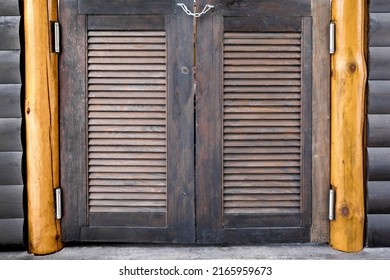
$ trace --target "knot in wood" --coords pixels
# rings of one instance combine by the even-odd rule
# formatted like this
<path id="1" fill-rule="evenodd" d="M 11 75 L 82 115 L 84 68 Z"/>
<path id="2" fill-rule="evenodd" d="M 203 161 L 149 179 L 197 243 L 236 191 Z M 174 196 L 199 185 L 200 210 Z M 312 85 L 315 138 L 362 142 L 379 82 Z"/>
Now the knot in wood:
<path id="1" fill-rule="evenodd" d="M 349 206 L 343 206 L 341 209 L 341 213 L 344 217 L 348 217 L 350 212 L 349 208 L 347 207 Z"/>
<path id="2" fill-rule="evenodd" d="M 349 63 L 348 66 L 348 71 L 351 73 L 355 73 L 357 70 L 357 65 L 354 63 Z"/>
<path id="3" fill-rule="evenodd" d="M 183 66 L 182 68 L 181 66 L 181 72 L 186 75 L 189 74 L 189 69 L 187 67 Z"/>

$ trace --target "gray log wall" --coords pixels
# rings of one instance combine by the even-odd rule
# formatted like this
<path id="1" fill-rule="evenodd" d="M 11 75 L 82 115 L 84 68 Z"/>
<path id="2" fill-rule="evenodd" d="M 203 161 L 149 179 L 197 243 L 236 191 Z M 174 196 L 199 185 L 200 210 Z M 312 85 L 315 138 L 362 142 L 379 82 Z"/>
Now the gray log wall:
<path id="1" fill-rule="evenodd" d="M 24 245 L 24 206 L 23 199 L 24 187 L 23 174 L 22 117 L 22 104 L 21 47 L 22 28 L 20 0 L 0 0 L 0 246 L 19 245 Z"/>
<path id="2" fill-rule="evenodd" d="M 390 246 L 390 0 L 370 0 L 369 13 L 369 46 L 368 69 L 369 74 L 367 106 L 367 152 L 366 156 L 367 164 L 366 174 L 367 180 L 367 246 Z"/>

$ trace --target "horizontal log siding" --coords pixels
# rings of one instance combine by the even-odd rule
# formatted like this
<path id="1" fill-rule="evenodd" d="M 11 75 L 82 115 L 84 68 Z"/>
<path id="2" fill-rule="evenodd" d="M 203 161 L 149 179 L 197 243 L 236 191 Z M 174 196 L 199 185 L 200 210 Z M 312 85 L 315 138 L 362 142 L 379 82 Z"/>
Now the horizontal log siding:
<path id="1" fill-rule="evenodd" d="M 21 101 L 22 91 L 20 26 L 21 28 L 20 4 L 19 0 L 0 0 L 0 101 L 0 207 L 0 246 L 23 245 L 24 235 L 24 211 L 23 200 L 24 186 L 22 174 L 23 167 L 22 126 L 22 118 Z"/>
<path id="2" fill-rule="evenodd" d="M 388 69 L 390 65 L 390 2 L 387 0 L 371 0 L 369 9 L 369 57 L 368 61 L 369 73 L 367 107 L 367 154 L 366 158 L 367 164 L 367 235 L 367 246 L 390 246 L 390 73 Z"/>

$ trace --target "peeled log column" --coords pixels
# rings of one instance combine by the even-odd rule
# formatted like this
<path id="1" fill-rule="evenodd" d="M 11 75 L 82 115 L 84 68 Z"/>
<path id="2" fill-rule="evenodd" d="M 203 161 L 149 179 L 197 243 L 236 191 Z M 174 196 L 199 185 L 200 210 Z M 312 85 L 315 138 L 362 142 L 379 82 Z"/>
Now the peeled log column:
<path id="1" fill-rule="evenodd" d="M 363 132 L 365 108 L 365 89 L 367 74 L 365 59 L 365 30 L 366 0 L 333 0 L 332 17 L 336 25 L 336 52 L 332 57 L 331 65 L 332 69 L 331 92 L 331 183 L 336 192 L 335 219 L 330 225 L 330 243 L 333 248 L 347 252 L 357 252 L 363 249 L 364 223 L 364 201 L 363 156 L 364 145 L 363 140 Z"/>
<path id="2" fill-rule="evenodd" d="M 40 1 L 24 0 L 25 58 L 25 75 L 26 95 L 25 104 L 26 138 L 27 198 L 28 234 L 28 249 L 30 253 L 39 255 L 52 253 L 62 249 L 60 222 L 55 217 L 54 189 L 59 187 L 59 149 L 58 126 L 58 55 L 51 52 L 51 38 L 49 38 L 50 22 L 57 20 L 57 0 Z"/>

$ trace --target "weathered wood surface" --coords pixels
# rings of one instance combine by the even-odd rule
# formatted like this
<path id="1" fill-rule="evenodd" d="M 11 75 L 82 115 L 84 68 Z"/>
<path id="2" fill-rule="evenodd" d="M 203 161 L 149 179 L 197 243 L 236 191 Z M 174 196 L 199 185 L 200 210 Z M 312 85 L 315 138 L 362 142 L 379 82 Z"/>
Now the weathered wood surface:
<path id="1" fill-rule="evenodd" d="M 80 227 L 85 226 L 86 216 L 86 198 L 81 188 L 86 188 L 85 185 L 87 181 L 87 166 L 85 153 L 86 145 L 86 125 L 85 121 L 79 121 L 86 119 L 85 74 L 86 65 L 85 58 L 86 51 L 85 47 L 87 43 L 85 33 L 86 25 L 86 21 L 85 17 L 77 17 L 77 0 L 71 0 L 63 3 L 60 10 L 60 16 L 62 23 L 62 52 L 60 58 L 60 102 L 61 106 L 60 115 L 60 134 L 61 144 L 60 148 L 61 170 L 61 184 L 64 189 L 63 201 L 64 209 L 62 223 L 62 238 L 66 241 L 76 241 L 80 240 Z M 83 94 L 72 94 L 77 92 Z M 72 209 L 70 212 L 66 209 Z"/>
<path id="2" fill-rule="evenodd" d="M 229 225 L 239 224 L 243 227 L 257 225 L 265 226 L 269 225 L 276 226 L 281 224 L 288 225 L 291 229 L 275 230 L 276 235 L 272 234 L 273 230 L 264 229 L 262 233 L 252 230 L 241 229 L 240 234 L 232 229 L 224 231 L 230 242 L 260 242 L 263 237 L 276 241 L 285 238 L 293 239 L 297 241 L 309 240 L 309 229 L 295 228 L 303 224 L 307 226 L 310 222 L 310 210 L 306 212 L 303 223 L 301 223 L 300 204 L 300 198 L 309 208 L 311 195 L 309 190 L 300 196 L 300 183 L 301 175 L 299 174 L 301 155 L 300 145 L 306 147 L 305 152 L 311 151 L 310 145 L 300 144 L 302 128 L 300 126 L 301 111 L 300 107 L 302 102 L 306 104 L 305 109 L 304 133 L 305 141 L 310 142 L 311 133 L 310 129 L 311 119 L 306 115 L 310 114 L 311 102 L 310 98 L 300 100 L 302 88 L 310 94 L 311 84 L 310 73 L 305 76 L 304 81 L 301 85 L 301 72 L 303 68 L 310 72 L 311 61 L 310 36 L 311 27 L 309 18 L 305 19 L 305 33 L 303 41 L 300 36 L 293 38 L 288 34 L 283 38 L 267 34 L 258 34 L 266 37 L 260 38 L 233 38 L 236 34 L 231 38 L 226 37 L 226 43 L 232 45 L 237 51 L 231 49 L 226 52 L 226 67 L 227 71 L 225 83 L 227 101 L 224 103 L 219 93 L 223 86 L 223 77 L 220 65 L 217 67 L 219 72 L 212 70 L 215 64 L 210 61 L 209 51 L 221 60 L 223 46 L 219 39 L 223 36 L 223 21 L 228 30 L 241 32 L 248 36 L 247 31 L 267 32 L 272 30 L 281 32 L 294 30 L 300 32 L 302 26 L 301 15 L 311 16 L 310 5 L 311 1 L 280 1 L 283 5 L 275 5 L 275 1 L 243 1 L 239 3 L 215 1 L 214 5 L 221 3 L 226 16 L 225 21 L 220 17 L 215 17 L 204 25 L 205 29 L 201 31 L 202 35 L 212 38 L 212 42 L 208 42 L 200 48 L 207 53 L 199 65 L 205 69 L 203 74 L 201 70 L 197 69 L 197 75 L 203 75 L 204 80 L 199 83 L 203 88 L 200 92 L 211 95 L 197 104 L 206 105 L 197 112 L 204 119 L 199 122 L 203 127 L 205 137 L 204 141 L 198 141 L 199 145 L 204 145 L 208 141 L 206 148 L 203 147 L 203 152 L 198 158 L 197 164 L 202 168 L 206 175 L 198 176 L 200 183 L 211 183 L 209 188 L 204 187 L 203 191 L 198 192 L 199 196 L 197 200 L 199 211 L 208 212 L 207 207 L 212 207 L 211 214 L 216 220 L 206 220 L 201 223 L 209 223 L 210 227 L 203 228 L 203 233 L 207 239 L 214 229 L 212 224 L 223 226 L 220 217 L 215 216 L 223 207 L 216 206 L 222 195 L 218 186 L 221 181 L 221 174 L 216 174 L 215 170 L 223 170 L 221 166 L 214 168 L 222 163 L 222 154 L 215 155 L 211 150 L 215 148 L 221 154 L 221 144 L 224 135 L 217 135 L 220 131 L 222 126 L 220 118 L 223 111 L 222 104 L 226 107 L 226 135 L 226 158 L 228 158 L 225 169 L 226 185 L 233 184 L 239 184 L 238 188 L 230 187 L 228 191 L 236 192 L 226 195 L 226 212 L 237 211 L 256 211 L 261 214 L 272 212 L 271 206 L 279 204 L 277 211 L 284 212 L 283 206 L 289 206 L 288 211 L 293 212 L 293 215 L 283 219 L 280 215 L 274 220 L 267 216 L 261 223 L 250 215 L 244 215 L 245 222 L 234 216 L 230 216 Z M 141 183 L 134 178 L 145 180 L 140 176 L 154 177 L 154 181 L 159 186 L 153 186 L 153 191 L 159 192 L 164 188 L 161 175 L 151 174 L 126 174 L 125 169 L 130 170 L 135 173 L 141 170 L 162 170 L 165 166 L 162 155 L 166 152 L 163 150 L 164 140 L 161 136 L 162 130 L 151 132 L 149 136 L 158 138 L 156 139 L 135 140 L 143 134 L 145 129 L 141 127 L 148 117 L 154 127 L 158 127 L 164 124 L 164 113 L 161 101 L 163 97 L 160 92 L 154 96 L 155 90 L 164 90 L 161 81 L 166 77 L 159 72 L 165 67 L 150 64 L 162 60 L 158 60 L 159 52 L 164 51 L 163 46 L 156 46 L 156 50 L 144 50 L 142 56 L 146 57 L 148 53 L 153 54 L 153 58 L 148 60 L 141 57 L 136 59 L 141 63 L 150 62 L 143 66 L 156 75 L 153 85 L 145 87 L 134 82 L 142 83 L 148 80 L 141 74 L 133 74 L 137 67 L 132 65 L 136 60 L 130 57 L 137 51 L 134 46 L 125 46 L 131 41 L 135 43 L 135 39 L 111 38 L 106 40 L 111 42 L 109 49 L 101 49 L 108 46 L 96 45 L 103 42 L 99 39 L 88 40 L 91 45 L 89 64 L 88 68 L 82 58 L 86 53 L 84 48 L 74 48 L 78 45 L 86 46 L 85 34 L 77 34 L 75 30 L 84 30 L 85 17 L 79 17 L 79 22 L 70 14 L 67 5 L 62 18 L 73 22 L 64 31 L 65 37 L 70 44 L 64 44 L 68 54 L 64 51 L 63 58 L 69 68 L 79 70 L 90 69 L 90 107 L 90 120 L 89 127 L 93 129 L 90 133 L 90 152 L 93 157 L 90 161 L 92 165 L 90 170 L 99 170 L 106 179 L 99 181 L 103 178 L 92 178 L 94 183 L 108 183 L 115 179 L 115 184 L 122 180 L 134 184 Z M 79 123 L 80 118 L 84 118 L 86 105 L 83 96 L 70 99 L 69 95 L 73 92 L 83 92 L 85 77 L 76 72 L 64 71 L 65 78 L 76 81 L 74 85 L 67 83 L 61 83 L 65 89 L 62 110 L 63 117 L 67 119 L 63 123 L 62 132 L 64 137 L 63 150 L 76 149 L 75 153 L 79 152 L 84 154 L 85 146 L 79 145 L 80 141 L 75 141 L 70 138 L 75 135 L 84 141 L 85 125 Z M 193 111 L 193 102 L 190 87 L 186 90 L 185 94 L 181 94 L 181 87 L 175 85 L 176 80 L 171 80 L 168 84 L 169 92 L 175 93 L 167 99 L 171 102 L 168 107 L 173 110 L 170 116 L 175 125 L 167 126 L 172 128 L 171 135 L 168 145 L 168 151 L 175 151 L 181 150 L 179 160 L 187 165 L 194 163 L 191 159 L 192 148 L 187 151 L 185 141 L 181 142 L 176 141 L 178 135 L 188 140 L 194 136 L 188 127 L 192 126 L 192 115 L 184 115 Z M 116 238 L 123 240 L 133 238 L 138 241 L 156 237 L 151 232 L 143 236 L 141 229 L 138 236 L 134 236 L 136 230 L 126 237 L 126 230 L 104 228 L 105 222 L 113 226 L 119 226 L 121 217 L 110 220 L 111 214 L 104 216 L 95 211 L 90 217 L 100 228 L 82 228 L 81 235 L 88 239 L 104 238 L 112 240 Z M 125 22 L 132 22 L 131 16 L 117 17 L 103 15 L 100 19 L 96 16 L 88 16 L 88 28 L 112 30 L 118 24 L 118 29 L 129 30 L 136 27 L 142 28 L 140 17 L 132 25 Z M 76 159 L 69 154 L 64 152 L 65 157 L 63 166 L 67 170 L 75 170 L 68 174 L 64 174 L 64 178 L 71 180 L 69 191 L 88 180 L 81 175 L 75 175 L 81 171 L 85 172 L 86 161 Z M 178 160 L 172 157 L 167 167 L 179 165 L 177 170 L 172 171 L 172 167 L 168 168 L 168 172 L 172 172 L 168 185 L 177 180 L 184 182 L 191 181 L 193 169 L 187 170 L 184 164 L 178 164 Z M 124 158 L 109 159 L 115 152 L 127 152 L 144 153 L 136 148 L 143 143 L 143 149 L 149 149 L 147 156 L 157 160 L 157 166 L 135 166 L 143 163 L 142 154 L 137 154 L 137 160 L 130 159 L 130 154 Z M 169 201 L 172 206 L 177 205 L 178 200 L 185 210 L 191 211 L 191 184 L 187 184 L 190 192 L 181 192 L 176 188 L 173 192 L 175 199 Z M 168 79 L 173 79 L 172 77 L 192 74 L 192 70 L 180 58 L 175 65 L 168 65 L 169 71 Z M 118 9 L 119 1 L 111 1 L 111 10 L 107 7 L 98 11 L 88 11 L 92 13 L 126 13 L 135 7 L 128 7 L 122 10 Z M 192 57 L 192 46 L 179 54 L 173 54 L 174 50 L 167 50 L 173 55 L 168 55 L 168 62 L 176 61 L 171 58 L 177 56 L 190 63 L 188 59 Z M 127 193 L 122 196 L 129 198 L 124 201 L 115 201 L 111 199 L 104 202 L 115 204 L 115 210 L 130 202 L 134 196 L 132 193 Z M 73 209 L 77 209 L 86 212 L 85 206 L 77 205 L 77 199 L 86 201 L 86 195 L 75 195 L 73 202 L 69 202 Z M 79 227 L 67 228 L 67 237 L 74 238 L 80 232 Z M 86 219 L 86 215 L 77 217 L 67 217 L 66 220 L 82 224 Z M 319 63 L 327 60 L 325 44 L 321 53 L 316 59 Z M 325 128 L 320 128 L 324 134 L 317 136 L 321 139 L 324 135 L 325 140 L 319 144 L 318 149 L 320 145 L 326 145 L 326 121 L 328 117 L 324 116 Z M 125 190 L 122 182 L 115 187 L 115 193 L 112 197 L 116 197 Z M 327 80 L 322 76 L 316 80 L 316 87 L 318 88 L 326 84 Z M 318 201 L 324 200 L 324 181 L 325 175 L 321 180 L 323 187 L 317 197 Z M 127 125 L 128 120 L 140 122 L 132 129 L 130 137 L 127 129 L 132 126 Z M 230 15 L 252 15 L 251 19 L 243 18 L 229 17 Z M 310 172 L 305 172 L 305 179 L 309 188 L 311 176 Z M 249 59 L 247 49 L 254 50 L 256 57 Z M 273 189 L 274 193 L 267 193 L 271 188 L 266 188 L 267 184 L 272 187 L 282 186 L 279 190 Z M 180 36 L 168 32 L 170 38 L 175 42 Z M 330 18 L 322 18 L 321 29 L 327 33 L 324 22 Z M 176 8 L 177 15 L 187 18 L 180 8 Z M 145 225 L 145 221 L 132 217 L 135 223 Z M 148 186 L 140 185 L 136 187 L 138 191 L 145 191 Z M 188 86 L 188 79 L 180 78 L 179 83 Z M 185 108 L 177 108 L 177 101 L 185 102 Z M 163 241 L 162 230 L 155 234 L 161 234 L 154 240 Z M 95 192 L 98 186 L 91 188 L 94 198 L 99 197 Z M 247 195 L 248 189 L 257 191 L 261 193 Z M 326 233 L 326 228 L 319 229 L 318 224 L 318 235 Z M 158 30 L 158 25 L 154 26 L 153 22 L 149 22 L 149 27 Z M 306 63 L 302 68 L 300 59 L 302 54 Z M 243 174 L 255 180 L 245 182 Z M 167 17 L 168 24 L 176 25 L 175 21 Z M 289 139 L 280 138 L 280 132 L 284 132 Z M 325 149 L 321 151 L 324 160 L 328 155 Z M 111 134 L 118 136 L 115 139 L 104 138 Z M 108 101 L 107 94 L 112 94 L 114 101 Z M 113 56 L 116 48 L 122 48 L 117 52 L 119 58 Z M 277 182 L 264 180 L 267 178 L 278 178 Z M 159 198 L 152 202 L 161 207 Z M 304 157 L 311 161 L 311 155 L 305 153 Z M 322 92 L 322 98 L 328 97 L 328 92 Z M 217 14 L 220 10 L 210 11 L 210 15 Z M 323 165 L 317 165 L 317 170 L 324 170 Z M 117 238 L 109 231 L 113 230 L 118 233 Z M 223 238 L 222 234 L 215 239 L 222 242 Z M 152 224 L 158 217 L 151 215 Z M 236 237 L 247 235 L 244 241 Z M 184 123 L 188 126 L 185 130 L 180 129 Z M 120 64 L 120 62 L 129 62 L 131 66 Z M 246 166 L 235 165 L 237 160 Z M 179 217 L 174 214 L 169 219 L 176 219 Z M 322 9 L 328 8 L 324 0 Z M 114 174 L 108 174 L 114 170 L 121 171 Z M 250 206 L 249 210 L 244 207 L 246 202 Z M 268 17 L 271 14 L 276 14 L 277 18 Z M 89 35 L 97 36 L 96 32 L 90 32 Z M 184 228 L 186 222 L 182 219 L 181 224 Z M 215 157 L 209 163 L 207 157 Z M 161 193 L 152 197 L 161 198 Z M 101 152 L 107 153 L 102 159 Z M 104 186 L 104 191 L 109 190 L 108 186 Z M 317 106 L 321 106 L 321 101 L 317 101 Z M 275 145 L 273 149 L 269 149 L 269 145 Z M 286 162 L 282 162 L 283 157 L 287 157 Z M 203 45 L 204 38 L 198 42 Z M 309 164 L 303 168 L 311 169 Z M 180 217 L 189 218 L 181 213 Z M 237 20 L 242 22 L 237 27 Z M 248 201 L 249 196 L 255 201 Z M 290 17 L 290 15 L 298 15 L 299 17 Z M 208 81 L 211 77 L 215 77 L 212 81 Z M 138 90 L 144 92 L 143 97 Z M 330 110 L 326 108 L 322 112 L 326 112 Z M 252 184 L 246 188 L 244 184 Z M 304 49 L 301 55 L 301 45 Z M 126 128 L 120 128 L 124 123 Z M 96 64 L 103 64 L 103 68 Z M 281 182 L 287 178 L 288 182 Z M 268 206 L 261 209 L 261 205 Z M 215 242 L 210 238 L 208 242 Z M 323 210 L 320 218 L 323 219 Z M 70 52 L 72 47 L 75 52 Z M 264 163 L 264 158 L 269 161 Z M 146 5 L 152 2 L 146 1 Z M 110 60 L 113 64 L 107 64 Z M 324 73 L 328 68 L 324 67 Z M 127 73 L 133 73 L 131 77 Z M 320 80 L 324 82 L 320 86 Z M 112 83 L 118 83 L 113 87 Z M 136 103 L 143 99 L 142 103 Z M 177 174 L 183 174 L 179 178 Z M 329 182 L 325 182 L 326 188 Z M 137 5 L 138 1 L 132 2 Z M 287 17 L 285 11 L 289 12 Z M 244 198 L 245 202 L 239 200 Z M 236 40 L 241 40 L 238 44 Z M 207 124 L 213 122 L 217 124 Z M 254 155 L 249 155 L 252 151 Z M 277 38 L 269 38 L 273 36 Z M 115 70 L 126 71 L 121 72 Z"/>
<path id="3" fill-rule="evenodd" d="M 332 69 L 331 92 L 331 133 L 332 137 L 331 146 L 331 184 L 336 192 L 335 213 L 335 220 L 331 221 L 330 228 L 330 245 L 336 249 L 348 252 L 356 252 L 362 250 L 363 246 L 364 224 L 364 199 L 363 168 L 363 122 L 365 110 L 365 89 L 367 72 L 365 61 L 365 35 L 364 31 L 365 23 L 365 0 L 351 1 L 343 1 L 337 0 L 332 3 L 332 18 L 336 23 L 337 27 L 336 38 L 336 53 L 332 56 L 331 65 Z"/>
<path id="4" fill-rule="evenodd" d="M 367 146 L 372 147 L 390 147 L 390 115 L 378 114 L 369 114 L 367 117 Z"/>
<path id="5" fill-rule="evenodd" d="M 95 16 L 92 24 L 88 24 L 90 30 L 97 29 L 102 30 L 98 26 L 102 23 L 108 24 L 113 31 L 88 31 L 88 49 L 95 49 L 98 45 L 100 52 L 88 52 L 88 83 L 88 124 L 95 123 L 103 120 L 107 123 L 103 126 L 93 125 L 88 126 L 88 151 L 94 150 L 94 154 L 89 155 L 88 165 L 89 191 L 89 213 L 108 213 L 105 220 L 107 226 L 112 226 L 109 217 L 116 217 L 117 221 L 123 220 L 123 226 L 139 226 L 139 219 L 124 218 L 120 213 L 133 214 L 138 212 L 157 213 L 166 215 L 156 215 L 157 219 L 150 219 L 149 216 L 144 217 L 144 226 L 158 226 L 162 227 L 166 225 L 167 201 L 166 187 L 167 175 L 167 135 L 166 120 L 167 116 L 166 79 L 166 31 L 139 31 L 140 20 L 144 20 L 146 28 L 150 23 L 150 17 L 124 17 L 116 18 L 112 16 L 99 18 Z M 117 74 L 116 68 L 124 64 L 134 69 L 126 72 L 131 76 L 138 74 L 138 78 L 114 78 Z M 115 155 L 115 148 L 121 145 L 138 148 L 139 152 L 123 152 Z M 163 69 L 155 73 L 160 73 L 162 77 L 157 78 L 147 72 L 142 74 L 146 65 Z M 123 57 L 116 59 L 123 52 L 111 48 L 116 43 L 121 43 L 121 49 L 135 48 Z M 127 126 L 117 126 L 115 121 L 108 112 L 116 112 L 119 118 L 127 122 Z M 122 84 L 126 84 L 126 90 L 130 87 L 141 87 L 138 92 L 117 90 Z M 149 51 L 144 51 L 155 46 L 160 46 L 161 50 L 152 53 L 156 56 L 149 57 Z M 112 92 L 125 93 L 126 96 L 119 99 L 112 98 Z M 119 30 L 124 26 L 138 30 L 130 32 Z M 111 157 L 105 153 L 99 153 L 102 147 L 116 157 Z M 159 29 L 164 29 L 165 19 L 160 15 L 161 19 Z M 110 190 L 111 185 L 121 186 L 114 191 Z M 145 93 L 151 96 L 147 99 L 139 97 Z M 128 24 L 135 18 L 138 24 Z M 97 91 L 104 86 L 105 92 Z M 161 153 L 150 153 L 159 149 Z M 107 69 L 107 64 L 111 65 L 111 70 Z M 91 226 L 95 226 L 91 217 Z M 154 87 L 161 87 L 158 92 Z M 101 156 L 95 159 L 93 155 Z M 133 187 L 138 187 L 136 193 Z M 102 215 L 96 214 L 97 219 Z M 137 186 L 147 186 L 142 188 Z M 159 187 L 163 188 L 162 192 Z"/>
<path id="6" fill-rule="evenodd" d="M 1 134 L 0 143 L 0 152 L 7 151 L 22 151 L 22 143 L 21 126 L 22 120 L 19 118 L 9 118 L 1 119 L 0 117 L 0 136 Z"/>
<path id="7" fill-rule="evenodd" d="M 158 1 L 152 0 L 111 0 L 102 0 L 98 1 L 90 0 L 80 0 L 78 6 L 78 10 L 80 14 L 142 14 L 163 14 L 175 8 L 175 1 L 169 0 L 162 0 Z"/>
<path id="8" fill-rule="evenodd" d="M 170 15 L 167 23 L 168 49 L 168 63 L 167 67 L 168 79 L 167 78 L 168 86 L 167 90 L 168 98 L 168 113 L 167 118 L 168 140 L 167 146 L 168 152 L 168 175 L 167 179 L 168 189 L 168 214 L 168 224 L 175 225 L 180 242 L 195 242 L 196 235 L 195 228 L 196 223 L 195 218 L 195 171 L 194 152 L 195 138 L 194 115 L 194 92 L 193 88 L 194 82 L 194 54 L 193 45 L 194 41 L 193 32 L 194 25 L 193 20 L 186 18 L 187 15 L 182 13 L 177 15 Z M 186 0 L 185 4 L 190 7 L 192 0 Z M 170 62 L 169 57 L 173 58 Z M 177 73 L 173 75 L 169 73 Z M 177 186 L 172 188 L 169 186 Z"/>
<path id="9" fill-rule="evenodd" d="M 22 1 L 16 0 L 1 0 L 0 3 L 0 16 L 4 15 L 5 16 L 20 16 L 21 12 L 20 7 L 20 2 Z"/>
<path id="10" fill-rule="evenodd" d="M 246 30 L 248 32 L 252 31 L 271 32 L 277 32 L 281 30 L 285 32 L 297 32 L 301 31 L 302 26 L 300 21 L 301 17 L 292 17 L 294 16 L 286 17 L 281 16 L 277 17 L 273 16 L 253 17 L 235 16 L 237 17 L 227 17 L 224 21 L 224 29 L 228 30 L 231 32 Z M 257 12 L 258 10 L 257 6 L 256 8 Z"/>
<path id="11" fill-rule="evenodd" d="M 367 184 L 367 214 L 390 214 L 390 181 L 368 181 Z"/>
<path id="12" fill-rule="evenodd" d="M 224 3 L 210 15 L 198 20 L 196 29 L 197 53 L 197 88 L 196 121 L 197 223 L 198 243 L 240 243 L 281 242 L 309 240 L 307 226 L 306 214 L 311 212 L 306 198 L 311 199 L 310 188 L 310 165 L 302 166 L 301 162 L 311 157 L 299 146 L 307 142 L 307 148 L 311 151 L 310 144 L 311 130 L 310 111 L 302 112 L 303 103 L 311 105 L 311 100 L 307 96 L 311 91 L 311 77 L 306 76 L 306 71 L 311 72 L 311 24 L 310 20 L 299 17 L 282 17 L 279 11 L 271 10 L 269 1 L 242 1 L 242 5 Z M 285 227 L 280 234 L 273 235 L 277 230 L 271 227 Z M 298 5 L 301 14 L 305 14 L 307 10 Z M 266 13 L 261 7 L 266 9 L 268 13 L 265 17 L 257 16 Z M 207 1 L 202 1 L 199 6 L 203 7 Z M 302 228 L 293 228 L 299 224 Z"/>
<path id="13" fill-rule="evenodd" d="M 369 80 L 368 85 L 367 109 L 368 114 L 390 114 L 390 81 L 386 80 L 374 81 Z"/>
<path id="14" fill-rule="evenodd" d="M 388 68 L 390 64 L 390 46 L 384 47 L 371 47 L 370 45 L 369 50 L 369 57 L 370 55 L 369 64 L 369 79 L 372 80 L 390 80 L 390 73 L 388 70 Z"/>
<path id="15" fill-rule="evenodd" d="M 158 30 L 162 31 L 165 24 L 165 17 L 161 15 L 142 15 L 135 17 L 124 16 L 112 15 L 106 15 L 98 16 L 92 15 L 88 17 L 88 30 L 114 30 L 118 31 L 133 30 L 143 30 L 147 31 Z M 161 2 L 159 1 L 153 1 L 156 2 Z"/>
<path id="16" fill-rule="evenodd" d="M 390 12 L 390 2 L 386 0 L 370 0 L 369 3 L 369 9 L 370 13 L 381 13 Z"/>
<path id="17" fill-rule="evenodd" d="M 390 226 L 390 214 L 368 214 L 367 217 L 367 246 L 372 247 L 384 247 L 389 246 Z"/>
<path id="18" fill-rule="evenodd" d="M 0 16 L 0 38 L 2 38 L 0 41 L 0 50 L 20 50 L 20 25 L 21 17 L 19 16 Z"/>
<path id="19" fill-rule="evenodd" d="M 36 1 L 30 0 L 24 2 L 25 57 L 26 91 L 25 109 L 26 129 L 27 186 L 28 232 L 29 252 L 39 255 L 56 252 L 62 248 L 61 238 L 60 221 L 55 219 L 54 206 L 54 189 L 59 187 L 59 165 L 58 110 L 58 55 L 51 52 L 49 33 L 49 22 L 57 20 L 57 1 L 53 0 L 45 1 Z"/>
<path id="20" fill-rule="evenodd" d="M 327 47 L 328 41 L 328 36 L 324 35 L 329 33 L 330 8 L 330 2 L 327 0 L 312 0 L 313 22 L 313 89 L 312 93 L 313 105 L 312 109 L 313 113 L 312 118 L 313 125 L 312 130 L 313 137 L 312 141 L 313 149 L 312 164 L 313 162 L 312 181 L 312 202 L 313 206 L 312 213 L 312 219 L 311 242 L 329 242 L 329 236 L 328 205 L 327 199 L 330 182 L 330 100 L 330 79 L 329 75 L 330 71 L 330 63 L 323 63 L 330 61 L 329 51 Z"/>
<path id="21" fill-rule="evenodd" d="M 18 246 L 22 245 L 24 242 L 24 219 L 22 218 L 11 218 L 9 219 L 0 219 L 0 246 L 4 245 L 5 246 L 17 245 Z"/>
<path id="22" fill-rule="evenodd" d="M 193 19 L 182 13 L 173 16 L 173 1 L 132 1 L 134 6 L 117 1 L 101 1 L 102 11 L 88 10 L 89 16 L 77 16 L 77 1 L 67 1 L 61 8 L 62 13 L 64 48 L 61 57 L 61 122 L 62 184 L 66 186 L 65 207 L 75 212 L 64 212 L 64 241 L 110 240 L 133 242 L 195 242 L 194 178 L 193 146 L 194 142 L 193 111 Z M 149 11 L 148 5 L 162 8 L 160 14 L 152 15 L 159 10 Z M 105 9 L 106 15 L 92 15 L 101 13 Z M 122 12 L 130 13 L 123 17 Z M 187 5 L 194 3 L 186 0 Z M 87 148 L 90 154 L 86 158 Z M 86 108 L 87 95 L 89 104 Z M 86 58 L 86 47 L 89 51 Z"/>
<path id="23" fill-rule="evenodd" d="M 21 84 L 20 54 L 20 50 L 12 51 L 6 51 L 2 50 L 1 52 L 0 50 L 0 84 Z"/>
<path id="24" fill-rule="evenodd" d="M 23 192 L 24 185 L 0 185 L 0 219 L 5 219 L 24 218 Z"/>
<path id="25" fill-rule="evenodd" d="M 311 0 L 278 0 L 278 3 L 276 5 L 275 0 L 265 0 L 259 1 L 243 0 L 239 1 L 229 0 L 212 0 L 210 1 L 206 1 L 203 3 L 204 5 L 199 5 L 199 13 L 203 8 L 205 3 L 214 5 L 216 8 L 213 12 L 213 14 L 228 16 L 240 16 L 244 15 L 249 16 L 260 17 L 272 15 L 275 16 L 311 16 Z"/>

